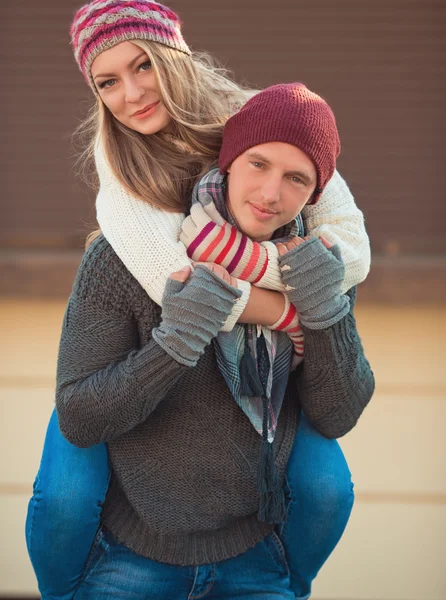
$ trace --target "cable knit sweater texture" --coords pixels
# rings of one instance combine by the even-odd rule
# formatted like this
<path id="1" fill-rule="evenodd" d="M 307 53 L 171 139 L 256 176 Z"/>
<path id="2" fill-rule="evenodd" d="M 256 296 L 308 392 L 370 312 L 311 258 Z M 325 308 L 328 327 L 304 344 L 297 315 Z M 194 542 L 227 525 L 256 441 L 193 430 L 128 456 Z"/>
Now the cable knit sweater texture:
<path id="1" fill-rule="evenodd" d="M 95 159 L 100 185 L 96 201 L 97 219 L 104 235 L 128 269 L 154 301 L 160 305 L 167 278 L 171 273 L 191 264 L 184 245 L 179 241 L 182 223 L 185 216 L 179 213 L 167 213 L 133 196 L 117 180 L 106 160 L 102 145 L 98 142 L 95 149 Z M 314 238 L 322 234 L 330 243 L 339 245 L 345 267 L 345 277 L 342 289 L 343 293 L 365 280 L 370 268 L 370 248 L 369 239 L 365 229 L 363 213 L 359 210 L 347 185 L 337 170 L 316 205 L 304 207 L 302 213 L 307 233 Z M 246 307 L 249 298 L 250 284 L 239 280 L 239 288 L 243 293 L 224 326 L 222 331 L 230 331 Z M 278 255 L 274 245 L 266 242 L 270 257 L 270 262 L 275 264 L 277 275 L 280 279 L 280 271 L 277 263 Z"/>
<path id="2" fill-rule="evenodd" d="M 258 497 L 256 487 L 257 464 L 261 439 L 234 401 L 218 369 L 212 345 L 208 346 L 194 368 L 180 364 L 151 338 L 151 331 L 160 324 L 161 310 L 127 270 L 107 241 L 101 236 L 87 251 L 81 264 L 65 314 L 58 363 L 56 402 L 62 433 L 80 448 L 107 441 L 112 473 L 112 477 L 103 511 L 103 522 L 119 541 L 141 555 L 169 564 L 198 565 L 228 559 L 251 548 L 271 531 L 272 526 L 257 520 Z M 351 308 L 348 315 L 330 328 L 323 330 L 306 330 L 306 359 L 297 371 L 291 373 L 274 443 L 278 472 L 283 479 L 296 432 L 299 412 L 303 408 L 311 422 L 325 436 L 338 438 L 353 427 L 373 393 L 374 379 L 362 349 Z"/>

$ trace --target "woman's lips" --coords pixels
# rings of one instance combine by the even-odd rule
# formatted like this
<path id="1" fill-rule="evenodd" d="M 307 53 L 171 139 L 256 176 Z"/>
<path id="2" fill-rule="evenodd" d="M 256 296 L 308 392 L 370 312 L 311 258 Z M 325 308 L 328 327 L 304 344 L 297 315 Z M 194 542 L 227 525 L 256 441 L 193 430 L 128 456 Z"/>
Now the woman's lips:
<path id="1" fill-rule="evenodd" d="M 154 103 L 149 105 L 140 111 L 138 111 L 132 115 L 134 118 L 139 119 L 143 119 L 151 115 L 157 108 L 160 102 L 161 101 L 158 101 Z"/>
<path id="2" fill-rule="evenodd" d="M 270 220 L 275 217 L 277 213 L 269 211 L 264 210 L 257 206 L 251 203 L 249 203 L 251 210 L 256 217 L 257 219 L 266 221 Z"/>

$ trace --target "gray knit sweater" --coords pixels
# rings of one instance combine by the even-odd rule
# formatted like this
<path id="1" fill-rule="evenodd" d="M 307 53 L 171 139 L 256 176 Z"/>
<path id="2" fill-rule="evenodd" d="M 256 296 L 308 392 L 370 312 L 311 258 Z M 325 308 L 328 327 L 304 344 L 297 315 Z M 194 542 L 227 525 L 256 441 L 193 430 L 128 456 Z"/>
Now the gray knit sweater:
<path id="1" fill-rule="evenodd" d="M 112 476 L 103 511 L 103 522 L 118 540 L 139 554 L 161 562 L 180 565 L 197 565 L 224 560 L 244 552 L 269 534 L 273 526 L 257 520 L 258 497 L 256 489 L 257 467 L 261 438 L 235 402 L 219 371 L 212 346 L 208 346 L 196 367 L 180 365 L 151 338 L 151 330 L 160 323 L 161 311 L 126 269 L 106 240 L 102 236 L 86 252 L 77 276 L 65 315 L 59 353 L 56 400 L 61 430 L 69 441 L 81 448 L 107 441 Z M 327 437 L 341 437 L 353 427 L 373 393 L 374 379 L 357 333 L 354 316 L 351 312 L 328 330 L 305 330 L 305 359 L 301 368 L 291 374 L 274 441 L 277 469 L 283 479 L 296 432 L 301 407 L 316 428 Z"/>

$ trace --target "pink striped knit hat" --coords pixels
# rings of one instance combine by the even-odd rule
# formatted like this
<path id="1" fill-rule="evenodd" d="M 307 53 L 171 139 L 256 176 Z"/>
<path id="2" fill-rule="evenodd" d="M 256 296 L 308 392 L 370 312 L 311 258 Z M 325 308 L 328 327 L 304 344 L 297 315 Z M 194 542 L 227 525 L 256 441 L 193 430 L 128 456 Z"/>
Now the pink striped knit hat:
<path id="1" fill-rule="evenodd" d="M 146 0 L 94 0 L 79 9 L 74 17 L 70 32 L 75 58 L 88 84 L 97 93 L 90 70 L 93 61 L 102 52 L 124 41 L 139 40 L 155 41 L 190 55 L 191 51 L 183 39 L 181 31 L 181 25 L 178 17 L 173 11 L 159 3 Z"/>

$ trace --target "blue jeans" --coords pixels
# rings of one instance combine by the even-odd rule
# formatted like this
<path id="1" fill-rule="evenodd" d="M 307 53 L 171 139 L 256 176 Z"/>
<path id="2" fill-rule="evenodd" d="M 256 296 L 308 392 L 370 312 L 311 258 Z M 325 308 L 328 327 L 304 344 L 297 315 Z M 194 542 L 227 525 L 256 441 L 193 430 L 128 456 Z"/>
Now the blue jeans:
<path id="1" fill-rule="evenodd" d="M 109 467 L 105 443 L 85 450 L 77 448 L 62 438 L 55 411 L 50 420 L 40 467 L 34 486 L 34 493 L 29 504 L 26 526 L 26 537 L 28 549 L 43 600 L 72 600 L 85 571 L 85 567 L 95 536 L 99 529 L 101 508 L 109 481 Z M 309 598 L 312 582 L 341 537 L 347 523 L 353 504 L 353 487 L 349 470 L 338 443 L 321 436 L 302 415 L 287 470 L 286 487 L 288 497 L 287 520 L 277 531 L 284 547 L 290 574 L 291 587 L 298 600 Z"/>
<path id="2" fill-rule="evenodd" d="M 306 418 L 302 415 L 292 451 L 287 467 L 287 488 L 289 499 L 286 522 L 279 528 L 279 533 L 286 552 L 291 576 L 291 586 L 297 598 L 302 600 L 310 597 L 312 583 L 320 569 L 333 551 L 344 531 L 350 516 L 354 500 L 353 485 L 347 463 L 338 442 L 324 437 L 312 427 Z"/>
<path id="3" fill-rule="evenodd" d="M 99 530 L 81 583 L 74 597 L 75 600 L 145 600 L 190 600 L 194 599 L 215 600 L 268 600 L 272 599 L 293 600 L 294 596 L 290 588 L 289 573 L 282 544 L 278 536 L 274 533 L 245 553 L 234 558 L 217 563 L 193 567 L 182 567 L 159 563 L 136 554 L 123 545 L 117 543 L 109 532 Z"/>
<path id="4" fill-rule="evenodd" d="M 86 560 L 99 525 L 102 507 L 109 481 L 108 453 L 105 443 L 85 449 L 78 448 L 66 440 L 60 432 L 56 411 L 54 411 L 49 422 L 40 467 L 33 488 L 33 494 L 29 503 L 25 529 L 28 552 L 36 575 L 42 600 L 71 600 L 85 567 Z"/>

